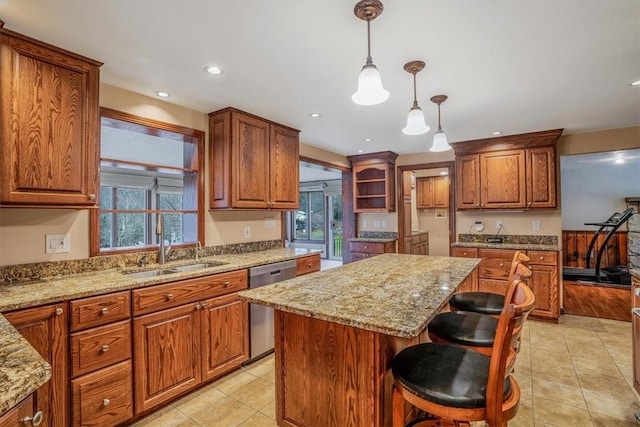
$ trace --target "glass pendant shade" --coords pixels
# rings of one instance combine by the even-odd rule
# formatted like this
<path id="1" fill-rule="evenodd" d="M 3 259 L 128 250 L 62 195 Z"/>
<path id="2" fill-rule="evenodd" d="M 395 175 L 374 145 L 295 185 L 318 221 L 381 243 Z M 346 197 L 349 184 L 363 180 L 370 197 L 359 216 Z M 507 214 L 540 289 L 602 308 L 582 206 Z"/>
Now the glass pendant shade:
<path id="1" fill-rule="evenodd" d="M 420 135 L 426 133 L 430 130 L 429 126 L 425 124 L 424 114 L 420 107 L 414 105 L 410 110 L 407 116 L 407 120 L 406 125 L 402 130 L 403 133 L 407 135 Z"/>
<path id="2" fill-rule="evenodd" d="M 389 96 L 389 92 L 383 88 L 380 74 L 376 66 L 371 63 L 366 63 L 363 67 L 359 75 L 357 92 L 352 95 L 352 101 L 357 104 L 366 106 L 379 104 L 387 100 Z"/>
<path id="3" fill-rule="evenodd" d="M 451 147 L 448 142 L 448 139 L 446 135 L 441 129 L 435 132 L 433 139 L 433 144 L 429 151 L 434 152 L 442 152 L 451 149 Z"/>

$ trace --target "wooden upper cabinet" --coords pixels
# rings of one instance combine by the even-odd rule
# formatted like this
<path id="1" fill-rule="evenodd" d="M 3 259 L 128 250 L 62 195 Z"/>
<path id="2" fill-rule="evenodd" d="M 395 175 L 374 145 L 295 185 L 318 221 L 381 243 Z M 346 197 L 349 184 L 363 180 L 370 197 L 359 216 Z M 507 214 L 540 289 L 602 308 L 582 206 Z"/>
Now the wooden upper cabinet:
<path id="1" fill-rule="evenodd" d="M 416 187 L 417 197 L 417 208 L 449 208 L 449 176 L 435 176 L 433 177 L 428 177 L 418 178 Z"/>
<path id="2" fill-rule="evenodd" d="M 227 108 L 210 114 L 210 209 L 298 209 L 299 203 L 299 131 L 269 121 L 231 108 Z"/>
<path id="3" fill-rule="evenodd" d="M 99 68 L 101 63 L 7 30 L 0 28 L 0 132 L 2 143 L 0 147 L 0 204 L 10 206 L 90 207 L 97 204 L 99 140 Z"/>
<path id="4" fill-rule="evenodd" d="M 562 129 L 455 143 L 454 147 L 456 158 L 456 209 L 498 209 L 553 208 L 557 207 L 556 174 L 556 159 L 555 152 L 558 139 L 562 133 Z"/>
<path id="5" fill-rule="evenodd" d="M 481 208 L 496 208 L 500 209 L 515 208 L 524 208 L 526 204 L 525 159 L 525 154 L 524 150 L 507 150 L 502 151 L 480 154 L 480 182 Z"/>
<path id="6" fill-rule="evenodd" d="M 379 212 L 391 212 L 396 210 L 395 189 L 395 161 L 397 154 L 389 151 L 383 152 L 352 156 L 347 157 L 351 161 L 353 173 L 354 207 L 354 213 Z"/>
<path id="7" fill-rule="evenodd" d="M 478 154 L 471 154 L 473 155 L 456 156 L 456 205 L 458 209 L 476 209 L 480 208 L 480 160 Z"/>

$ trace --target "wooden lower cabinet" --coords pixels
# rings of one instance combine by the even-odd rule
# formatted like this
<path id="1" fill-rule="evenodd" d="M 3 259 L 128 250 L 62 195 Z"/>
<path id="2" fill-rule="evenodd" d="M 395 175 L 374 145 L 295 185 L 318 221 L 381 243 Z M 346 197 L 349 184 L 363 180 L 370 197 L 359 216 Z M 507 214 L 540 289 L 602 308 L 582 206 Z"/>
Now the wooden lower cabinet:
<path id="1" fill-rule="evenodd" d="M 478 291 L 478 270 L 476 267 L 472 272 L 459 287 L 456 292 L 474 292 Z M 451 249 L 451 256 L 453 257 L 478 258 L 478 252 L 477 248 L 469 248 L 455 247 Z"/>
<path id="2" fill-rule="evenodd" d="M 636 277 L 632 276 L 631 295 L 631 308 L 636 308 L 640 307 L 640 279 Z"/>
<path id="3" fill-rule="evenodd" d="M 320 271 L 321 263 L 320 254 L 317 254 L 296 259 L 296 276 L 307 274 L 318 271 Z"/>
<path id="4" fill-rule="evenodd" d="M 23 427 L 31 425 L 40 425 L 39 420 L 43 418 L 44 414 L 40 411 L 34 412 L 34 399 L 33 395 L 30 395 L 0 417 L 0 426 L 5 427 Z"/>
<path id="5" fill-rule="evenodd" d="M 633 384 L 636 391 L 640 394 L 640 313 L 636 313 L 636 310 L 632 310 L 632 344 L 633 366 Z"/>
<path id="6" fill-rule="evenodd" d="M 391 242 L 379 242 L 357 241 L 350 241 L 351 262 L 357 261 L 385 253 L 396 253 L 396 242 L 395 240 Z"/>
<path id="7" fill-rule="evenodd" d="M 134 373 L 135 407 L 136 414 L 140 414 L 158 406 L 194 388 L 201 383 L 219 376 L 240 366 L 249 357 L 248 326 L 248 305 L 237 297 L 237 293 L 226 295 L 157 312 L 134 318 L 133 322 L 134 350 L 134 360 L 136 368 Z"/>
<path id="8" fill-rule="evenodd" d="M 130 359 L 117 364 L 91 373 L 71 381 L 73 397 L 73 412 L 74 426 L 93 426 L 100 427 L 117 425 L 133 417 L 132 382 L 132 364 Z"/>
<path id="9" fill-rule="evenodd" d="M 68 316 L 66 303 L 58 303 L 44 306 L 20 310 L 3 314 L 7 319 L 39 353 L 52 366 L 51 379 L 37 390 L 32 396 L 32 407 L 26 402 L 24 409 L 25 413 L 35 414 L 40 411 L 44 414 L 40 426 L 48 427 L 68 426 L 67 412 L 68 408 L 67 390 L 68 378 L 67 368 L 68 348 Z"/>

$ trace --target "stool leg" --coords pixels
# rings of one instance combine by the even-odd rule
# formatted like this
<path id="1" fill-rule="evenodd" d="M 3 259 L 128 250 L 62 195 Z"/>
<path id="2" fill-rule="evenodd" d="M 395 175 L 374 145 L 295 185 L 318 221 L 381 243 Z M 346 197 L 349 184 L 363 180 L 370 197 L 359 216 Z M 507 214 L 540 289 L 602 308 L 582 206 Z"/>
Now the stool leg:
<path id="1" fill-rule="evenodd" d="M 395 385 L 393 386 L 392 401 L 392 427 L 405 427 L 405 401 Z"/>

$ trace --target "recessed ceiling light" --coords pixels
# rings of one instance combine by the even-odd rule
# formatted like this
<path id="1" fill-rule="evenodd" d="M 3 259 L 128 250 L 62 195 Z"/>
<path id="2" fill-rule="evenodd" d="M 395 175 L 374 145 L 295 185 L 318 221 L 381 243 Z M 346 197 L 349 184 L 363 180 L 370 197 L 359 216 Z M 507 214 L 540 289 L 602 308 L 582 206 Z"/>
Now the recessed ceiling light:
<path id="1" fill-rule="evenodd" d="M 311 113 L 308 115 L 312 118 L 317 118 L 321 117 L 321 114 L 319 113 Z"/>
<path id="2" fill-rule="evenodd" d="M 440 175 L 444 176 L 448 175 L 448 172 L 447 171 L 443 171 L 439 173 L 441 174 Z"/>
<path id="3" fill-rule="evenodd" d="M 213 75 L 219 75 L 223 72 L 222 71 L 219 67 L 215 66 L 207 66 L 206 68 L 205 66 L 205 71 Z"/>
<path id="4" fill-rule="evenodd" d="M 631 86 L 635 86 L 636 87 L 640 86 L 640 80 L 638 80 L 633 82 L 632 81 Z"/>
<path id="5" fill-rule="evenodd" d="M 163 98 L 167 98 L 170 97 L 170 94 L 166 92 L 162 91 L 156 91 L 155 94 L 159 97 Z"/>
<path id="6" fill-rule="evenodd" d="M 492 132 L 492 135 L 498 136 L 496 135 L 500 135 L 503 133 L 500 131 L 494 131 L 496 132 Z"/>
<path id="7" fill-rule="evenodd" d="M 373 140 L 373 138 L 364 138 L 363 141 L 366 142 L 372 142 Z"/>
<path id="8" fill-rule="evenodd" d="M 615 163 L 617 164 L 621 164 L 624 163 L 624 158 L 620 157 L 618 157 L 615 159 Z"/>
<path id="9" fill-rule="evenodd" d="M 361 149 L 356 151 L 358 152 L 356 153 L 362 153 L 365 151 Z"/>

